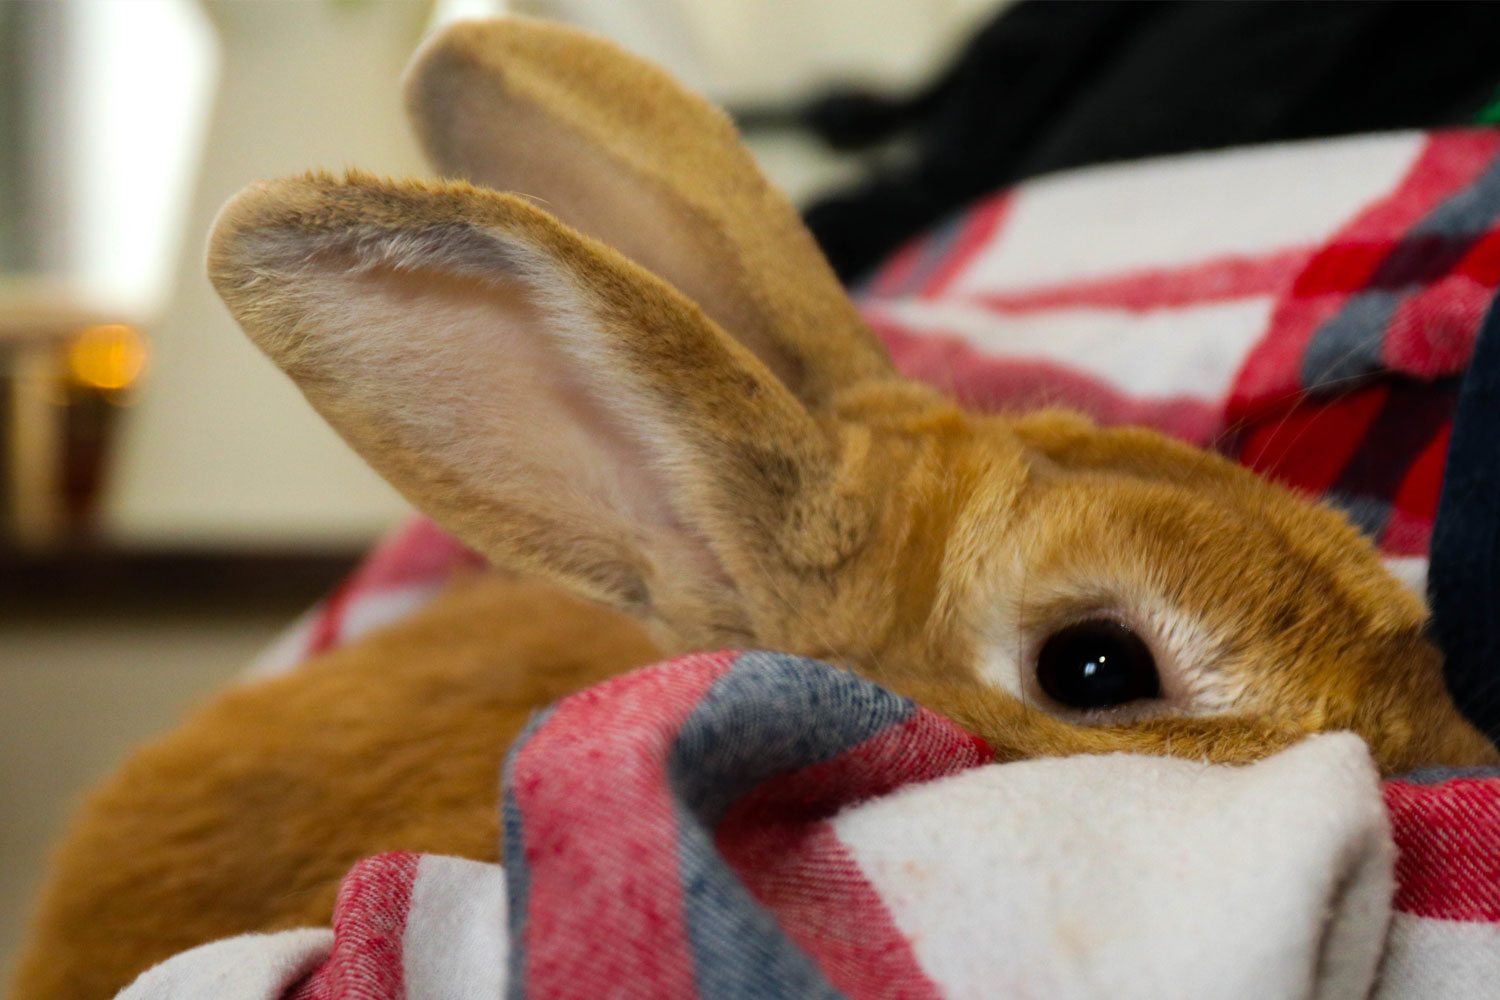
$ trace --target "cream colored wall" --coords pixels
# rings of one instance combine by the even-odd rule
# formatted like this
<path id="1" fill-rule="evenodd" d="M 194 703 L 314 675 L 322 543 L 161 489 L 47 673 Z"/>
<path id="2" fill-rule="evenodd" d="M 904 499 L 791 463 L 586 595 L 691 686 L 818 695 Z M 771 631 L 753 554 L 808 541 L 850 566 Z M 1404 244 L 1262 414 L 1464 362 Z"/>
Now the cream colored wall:
<path id="1" fill-rule="evenodd" d="M 343 546 L 362 543 L 402 513 L 404 503 L 337 440 L 286 382 L 240 335 L 202 275 L 201 246 L 218 206 L 248 181 L 317 167 L 353 165 L 393 174 L 424 171 L 402 117 L 396 81 L 431 11 L 426 0 L 258 0 L 254 2 L 207 2 L 220 35 L 221 75 L 199 183 L 193 193 L 174 295 L 164 319 L 148 332 L 156 349 L 148 384 L 125 421 L 118 462 L 105 506 L 105 530 L 126 546 Z M 550 0 L 532 3 L 653 50 L 721 99 L 784 99 L 819 81 L 853 76 L 893 84 L 918 78 L 932 68 L 994 0 Z M 758 147 L 769 170 L 796 197 L 840 177 L 839 165 L 803 139 L 767 138 Z"/>
<path id="2" fill-rule="evenodd" d="M 241 335 L 203 276 L 202 243 L 220 204 L 250 181 L 319 166 L 337 168 L 354 164 L 395 175 L 424 169 L 402 117 L 395 81 L 423 27 L 426 7 L 407 3 L 376 3 L 350 7 L 324 2 L 216 2 L 208 5 L 221 39 L 221 76 L 198 188 L 193 197 L 176 293 L 163 321 L 148 332 L 155 347 L 149 381 L 124 425 L 118 465 L 106 507 L 108 533 L 125 544 L 184 545 L 345 544 L 367 538 L 402 511 L 403 503 L 326 428 L 289 384 Z"/>

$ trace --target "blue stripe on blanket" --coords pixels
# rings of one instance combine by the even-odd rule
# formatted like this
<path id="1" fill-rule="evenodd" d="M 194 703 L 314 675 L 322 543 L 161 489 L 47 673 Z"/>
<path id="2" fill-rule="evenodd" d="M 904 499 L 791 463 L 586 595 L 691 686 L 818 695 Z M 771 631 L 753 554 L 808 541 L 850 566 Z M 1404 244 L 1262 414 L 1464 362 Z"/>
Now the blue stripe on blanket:
<path id="1" fill-rule="evenodd" d="M 509 951 L 507 957 L 507 1000 L 525 1000 L 527 993 L 525 974 L 527 952 L 525 931 L 529 901 L 530 880 L 525 848 L 523 815 L 514 795 L 513 768 L 518 752 L 555 712 L 554 706 L 533 715 L 514 742 L 503 766 L 501 813 L 501 832 L 506 880 Z"/>
<path id="2" fill-rule="evenodd" d="M 707 826 L 714 827 L 735 801 L 768 778 L 833 758 L 893 725 L 909 719 L 915 710 L 914 703 L 847 672 L 812 659 L 770 652 L 748 652 L 738 657 L 733 667 L 709 689 L 682 727 L 674 743 L 668 765 L 674 795 Z"/>
<path id="3" fill-rule="evenodd" d="M 1500 158 L 1496 159 L 1471 183 L 1442 202 L 1407 232 L 1378 266 L 1366 289 L 1352 296 L 1339 312 L 1321 324 L 1305 351 L 1300 374 L 1308 391 L 1343 391 L 1362 378 L 1386 370 L 1382 357 L 1386 335 L 1394 312 L 1406 298 L 1446 274 L 1461 261 L 1477 239 L 1484 237 L 1500 212 Z"/>
<path id="4" fill-rule="evenodd" d="M 828 983 L 809 956 L 783 933 L 770 913 L 755 900 L 714 847 L 715 825 L 737 799 L 771 777 L 832 759 L 912 715 L 914 704 L 836 667 L 785 654 L 754 652 L 741 655 L 731 670 L 714 685 L 682 727 L 671 753 L 669 776 L 679 804 L 679 846 L 685 923 L 692 943 L 699 995 L 717 1000 L 756 1000 L 774 997 L 839 998 L 843 995 Z"/>
<path id="5" fill-rule="evenodd" d="M 1458 779 L 1472 779 L 1479 780 L 1500 778 L 1500 767 L 1458 767 L 1434 766 L 1419 769 L 1396 779 L 1408 783 L 1424 785 L 1430 785 Z"/>

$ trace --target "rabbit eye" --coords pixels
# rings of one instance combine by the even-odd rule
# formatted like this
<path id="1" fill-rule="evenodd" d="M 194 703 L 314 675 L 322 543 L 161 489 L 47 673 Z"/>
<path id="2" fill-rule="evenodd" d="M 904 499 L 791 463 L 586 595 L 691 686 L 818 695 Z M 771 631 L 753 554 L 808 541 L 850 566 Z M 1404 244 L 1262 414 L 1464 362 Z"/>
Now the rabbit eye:
<path id="1" fill-rule="evenodd" d="M 1105 619 L 1093 619 L 1070 625 L 1053 634 L 1044 644 L 1037 658 L 1036 675 L 1041 688 L 1051 699 L 1065 706 L 1081 709 L 1107 708 L 1135 700 L 1157 697 L 1161 690 L 1155 662 L 1148 647 L 1136 633 L 1118 622 Z"/>

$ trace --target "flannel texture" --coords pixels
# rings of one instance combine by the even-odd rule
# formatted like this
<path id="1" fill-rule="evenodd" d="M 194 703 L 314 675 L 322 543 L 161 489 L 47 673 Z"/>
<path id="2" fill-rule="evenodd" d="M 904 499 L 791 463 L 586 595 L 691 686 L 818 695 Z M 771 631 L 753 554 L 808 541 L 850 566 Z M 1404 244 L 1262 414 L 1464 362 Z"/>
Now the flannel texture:
<path id="1" fill-rule="evenodd" d="M 1500 957 L 1500 776 L 1424 773 L 1381 786 L 1360 740 L 1344 733 L 1319 736 L 1255 765 L 1239 768 L 1122 754 L 993 764 L 986 746 L 948 721 L 843 670 L 787 654 L 719 652 L 689 656 L 627 674 L 566 699 L 537 719 L 510 752 L 502 783 L 506 866 L 403 852 L 364 860 L 344 879 L 331 928 L 241 937 L 195 949 L 142 975 L 121 1000 L 433 1000 L 461 996 L 572 998 L 940 998 L 1029 996 L 1150 998 L 1477 998 L 1491 996 Z"/>
<path id="2" fill-rule="evenodd" d="M 1054 405 L 1080 410 L 1107 424 L 1136 423 L 1222 450 L 1263 474 L 1341 505 L 1390 557 L 1426 558 L 1459 386 L 1500 277 L 1500 130 L 1473 129 L 1371 136 L 1264 147 L 1071 172 L 992 196 L 898 253 L 864 288 L 864 310 L 906 373 L 934 382 L 980 409 L 1005 410 Z"/>

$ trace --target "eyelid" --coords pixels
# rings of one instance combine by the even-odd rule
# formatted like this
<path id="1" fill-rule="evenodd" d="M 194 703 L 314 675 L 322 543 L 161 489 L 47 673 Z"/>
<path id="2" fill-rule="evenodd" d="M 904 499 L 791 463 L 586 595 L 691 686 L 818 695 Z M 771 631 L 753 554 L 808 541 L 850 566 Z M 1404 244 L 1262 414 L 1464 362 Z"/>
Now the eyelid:
<path id="1" fill-rule="evenodd" d="M 1025 587 L 995 592 L 980 628 L 983 642 L 976 672 L 988 684 L 1064 720 L 1100 724 L 1122 723 L 1154 715 L 1208 716 L 1232 711 L 1236 702 L 1233 679 L 1223 671 L 1233 655 L 1233 645 L 1196 616 L 1137 582 L 1093 579 L 1077 585 L 1065 580 L 1039 580 L 1037 574 L 1030 574 Z M 1050 702 L 1035 678 L 1036 655 L 1054 630 L 1092 617 L 1106 617 L 1130 628 L 1148 645 L 1157 666 L 1162 693 L 1160 698 L 1085 714 Z"/>

